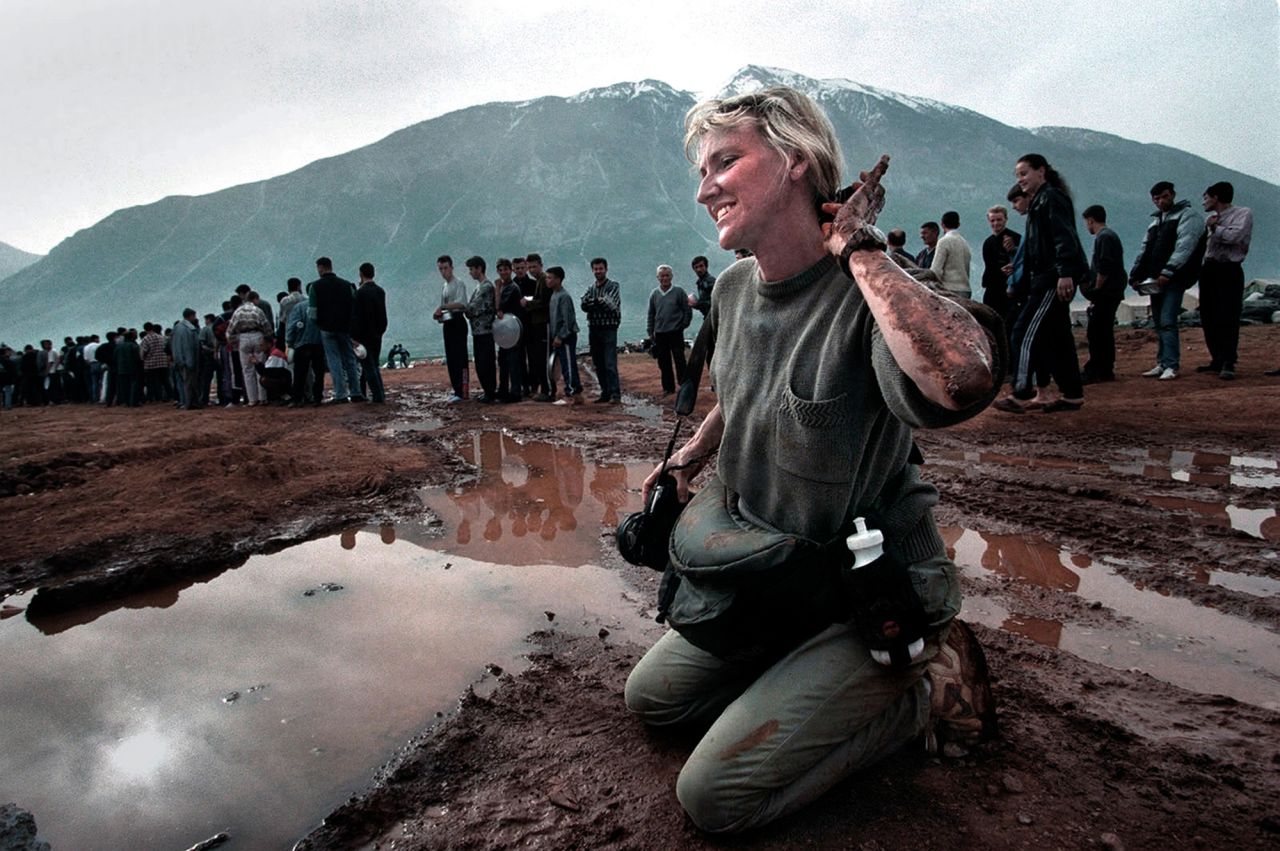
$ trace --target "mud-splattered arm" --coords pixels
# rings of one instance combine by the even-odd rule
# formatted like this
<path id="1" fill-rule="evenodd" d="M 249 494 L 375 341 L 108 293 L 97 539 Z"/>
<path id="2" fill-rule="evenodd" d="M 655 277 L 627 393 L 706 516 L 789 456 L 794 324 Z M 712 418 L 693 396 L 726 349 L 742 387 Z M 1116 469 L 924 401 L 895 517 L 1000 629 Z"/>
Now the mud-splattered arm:
<path id="1" fill-rule="evenodd" d="M 862 172 L 850 198 L 842 204 L 824 204 L 823 212 L 835 218 L 822 226 L 827 249 L 837 258 L 860 288 L 887 345 L 901 369 L 930 401 L 949 410 L 962 410 L 989 396 L 992 386 L 992 348 L 986 332 L 964 307 L 916 282 L 885 254 L 883 237 L 873 224 L 884 203 L 884 190 L 879 181 L 887 170 L 889 157 L 884 154 L 870 172 Z"/>

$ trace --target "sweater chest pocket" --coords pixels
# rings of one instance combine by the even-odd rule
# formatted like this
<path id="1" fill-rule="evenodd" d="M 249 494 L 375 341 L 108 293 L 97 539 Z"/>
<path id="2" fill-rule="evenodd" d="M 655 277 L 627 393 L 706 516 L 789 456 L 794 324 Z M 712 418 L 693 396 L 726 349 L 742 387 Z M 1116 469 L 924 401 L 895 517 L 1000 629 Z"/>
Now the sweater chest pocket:
<path id="1" fill-rule="evenodd" d="M 809 481 L 832 484 L 849 482 L 852 475 L 853 455 L 853 408 L 851 398 L 846 392 L 830 399 L 809 401 L 799 398 L 788 388 L 784 388 L 782 400 L 776 411 L 773 438 L 774 458 L 778 467 L 798 477 Z"/>

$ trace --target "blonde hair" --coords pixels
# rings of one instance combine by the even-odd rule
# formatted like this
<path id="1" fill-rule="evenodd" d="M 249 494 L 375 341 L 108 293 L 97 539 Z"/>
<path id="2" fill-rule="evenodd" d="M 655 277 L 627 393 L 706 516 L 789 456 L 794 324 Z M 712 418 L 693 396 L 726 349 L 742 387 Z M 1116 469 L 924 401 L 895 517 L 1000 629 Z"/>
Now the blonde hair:
<path id="1" fill-rule="evenodd" d="M 1003 215 L 1008 219 L 1008 209 L 1002 205 L 994 205 L 988 209 L 987 214 L 989 215 L 997 213 Z"/>
<path id="2" fill-rule="evenodd" d="M 771 86 L 754 92 L 723 99 L 708 99 L 697 104 L 685 115 L 685 156 L 695 164 L 702 137 L 711 131 L 749 125 L 756 127 L 764 141 L 789 162 L 794 154 L 809 165 L 808 176 L 816 198 L 822 200 L 832 200 L 841 187 L 842 153 L 832 125 L 822 108 L 807 95 L 789 86 Z"/>

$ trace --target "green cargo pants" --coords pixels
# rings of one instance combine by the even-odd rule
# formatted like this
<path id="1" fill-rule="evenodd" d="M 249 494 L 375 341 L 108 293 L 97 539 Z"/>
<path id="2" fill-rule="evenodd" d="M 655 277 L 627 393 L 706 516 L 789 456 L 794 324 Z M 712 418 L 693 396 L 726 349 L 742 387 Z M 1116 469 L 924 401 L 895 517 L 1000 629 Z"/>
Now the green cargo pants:
<path id="1" fill-rule="evenodd" d="M 959 595 L 953 565 L 944 556 L 911 566 L 922 601 L 941 629 L 926 645 L 923 658 L 905 669 L 880 666 L 848 625 L 833 624 L 767 667 L 727 662 L 690 644 L 675 631 L 668 631 L 642 658 L 626 681 L 626 707 L 652 726 L 711 723 L 678 776 L 676 791 L 680 803 L 699 827 L 710 832 L 735 832 L 761 826 L 804 806 L 856 770 L 876 761 L 924 731 L 929 716 L 929 692 L 923 674 L 945 636 L 945 625 L 959 610 Z"/>

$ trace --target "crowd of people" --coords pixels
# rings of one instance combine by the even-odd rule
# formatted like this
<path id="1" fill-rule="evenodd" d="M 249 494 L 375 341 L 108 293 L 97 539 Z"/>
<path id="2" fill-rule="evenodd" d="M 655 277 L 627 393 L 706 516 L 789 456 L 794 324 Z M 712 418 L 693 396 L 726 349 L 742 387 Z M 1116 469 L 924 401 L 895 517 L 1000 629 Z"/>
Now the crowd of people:
<path id="1" fill-rule="evenodd" d="M 317 260 L 317 279 L 304 287 L 301 278 L 289 278 L 274 307 L 247 285 L 240 285 L 216 313 L 206 313 L 202 321 L 193 308 L 186 308 L 172 327 L 147 321 L 140 330 L 122 327 L 99 334 L 65 338 L 60 349 L 44 339 L 38 348 L 28 344 L 20 352 L 0 344 L 0 381 L 4 408 L 69 403 L 97 403 L 109 406 L 139 407 L 143 404 L 170 403 L 182 409 L 288 404 L 297 407 L 325 402 L 325 375 L 332 374 L 331 403 L 386 401 L 380 371 L 382 337 L 387 326 L 385 293 L 375 281 L 373 264 L 361 264 L 356 285 L 335 275 L 328 257 Z M 387 354 L 386 369 L 408 366 L 410 352 L 398 342 Z"/>
<path id="2" fill-rule="evenodd" d="M 1244 282 L 1242 263 L 1248 252 L 1252 233 L 1252 210 L 1234 204 L 1234 188 L 1228 181 L 1211 184 L 1201 196 L 1206 218 L 1193 209 L 1189 200 L 1176 200 L 1174 184 L 1161 180 L 1149 190 L 1155 210 L 1133 264 L 1126 268 L 1121 240 L 1109 226 L 1105 207 L 1091 203 L 1080 216 L 1093 241 L 1091 257 L 1086 257 L 1078 232 L 1073 199 L 1065 179 L 1039 154 L 1029 154 L 1015 163 L 1015 183 L 1005 196 L 1010 206 L 1026 220 L 1026 238 L 1009 227 L 1009 208 L 997 203 L 986 211 L 991 233 L 982 244 L 981 300 L 1003 318 L 1012 352 L 1009 393 L 993 405 L 1007 413 L 1074 411 L 1083 406 L 1085 385 L 1116 380 L 1114 330 L 1117 312 L 1128 287 L 1149 298 L 1158 344 L 1157 363 L 1142 376 L 1167 381 L 1180 376 L 1179 320 L 1186 290 L 1199 281 L 1200 319 L 1210 360 L 1194 369 L 1227 380 L 1235 380 Z M 887 234 L 889 256 L 917 279 L 954 298 L 970 298 L 971 249 L 960 233 L 959 214 L 949 210 L 937 222 L 925 222 L 919 229 L 924 248 L 914 256 L 905 249 L 906 232 L 896 228 Z M 1078 291 L 1087 299 L 1088 360 L 1081 369 L 1072 331 L 1069 304 Z"/>
<path id="3" fill-rule="evenodd" d="M 487 260 L 476 255 L 465 261 L 470 281 L 456 277 L 452 256 L 440 255 L 436 265 L 442 280 L 440 299 L 433 316 L 442 326 L 446 364 L 451 388 L 450 405 L 472 399 L 479 403 L 516 403 L 527 400 L 565 405 L 582 404 L 584 391 L 578 368 L 579 308 L 587 324 L 587 348 L 598 383 L 597 405 L 621 403 L 617 334 L 622 315 L 620 284 L 609 277 L 607 258 L 595 257 L 589 263 L 593 279 L 577 302 L 565 291 L 566 270 L 560 266 L 545 267 L 540 253 L 530 253 L 522 257 L 496 259 L 497 281 L 489 280 Z M 716 279 L 708 273 L 709 259 L 699 255 L 690 262 L 695 279 L 692 292 L 673 284 L 675 273 L 671 265 L 659 264 L 648 305 L 646 349 L 657 359 L 664 394 L 670 395 L 685 378 L 685 330 L 690 325 L 694 309 L 707 316 Z M 481 392 L 471 396 L 470 377 L 472 360 Z"/>

